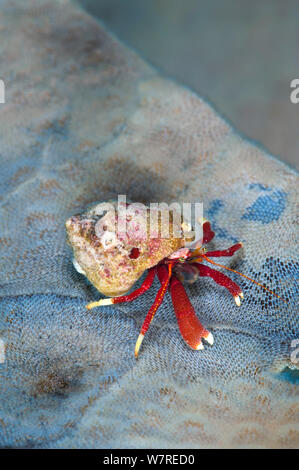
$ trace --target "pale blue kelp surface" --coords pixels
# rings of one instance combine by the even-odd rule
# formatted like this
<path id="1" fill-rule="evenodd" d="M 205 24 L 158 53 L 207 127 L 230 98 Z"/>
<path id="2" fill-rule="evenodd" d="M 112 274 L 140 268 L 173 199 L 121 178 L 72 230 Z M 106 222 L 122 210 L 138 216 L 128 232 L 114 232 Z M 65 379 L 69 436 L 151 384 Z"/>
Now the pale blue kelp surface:
<path id="1" fill-rule="evenodd" d="M 16 447 L 253 447 L 297 447 L 299 443 L 297 372 L 291 358 L 291 342 L 298 337 L 296 239 L 297 233 L 295 205 L 298 179 L 293 171 L 243 139 L 204 102 L 191 92 L 160 76 L 133 53 L 121 45 L 96 22 L 68 1 L 31 0 L 26 2 L 1 0 L 0 36 L 1 78 L 6 82 L 6 105 L 0 105 L 1 205 L 0 223 L 1 297 L 0 338 L 6 342 L 6 361 L 0 365 L 0 445 Z M 64 221 L 91 202 L 114 198 L 118 193 L 140 202 L 204 202 L 204 215 L 211 220 L 216 233 L 212 246 L 225 247 L 237 240 L 244 241 L 245 249 L 228 262 L 230 266 L 260 280 L 291 301 L 288 305 L 250 284 L 233 276 L 243 286 L 245 301 L 239 309 L 228 293 L 205 278 L 187 289 L 202 323 L 213 332 L 215 344 L 201 352 L 191 351 L 181 339 L 168 295 L 159 310 L 143 343 L 139 360 L 135 360 L 133 350 L 141 325 L 158 285 L 132 304 L 86 311 L 85 304 L 100 296 L 72 266 L 70 248 L 66 245 Z"/>

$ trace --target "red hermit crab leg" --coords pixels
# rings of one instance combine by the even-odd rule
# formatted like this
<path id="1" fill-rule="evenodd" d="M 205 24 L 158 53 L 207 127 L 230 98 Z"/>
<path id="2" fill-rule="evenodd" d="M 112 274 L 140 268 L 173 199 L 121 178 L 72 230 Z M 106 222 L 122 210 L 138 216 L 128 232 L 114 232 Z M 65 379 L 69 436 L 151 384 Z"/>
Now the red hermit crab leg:
<path id="1" fill-rule="evenodd" d="M 281 300 L 286 303 L 289 303 L 273 291 L 268 288 L 262 284 L 247 276 L 240 272 L 221 264 L 217 263 L 209 258 L 206 254 L 202 253 L 201 254 L 202 258 L 203 258 L 207 261 L 214 265 L 225 269 L 238 274 L 239 275 L 254 283 L 268 292 L 275 296 Z M 201 262 L 203 260 L 201 259 L 197 260 Z"/>
<path id="2" fill-rule="evenodd" d="M 236 251 L 243 247 L 243 244 L 240 242 L 224 250 L 209 251 L 205 253 L 206 256 L 213 257 L 228 257 L 233 256 Z"/>
<path id="3" fill-rule="evenodd" d="M 215 234 L 212 230 L 210 222 L 205 219 L 203 219 L 202 226 L 203 234 L 203 238 L 195 243 L 195 248 L 193 252 L 193 255 L 200 255 L 201 249 L 202 246 L 208 243 L 214 238 Z"/>
<path id="4" fill-rule="evenodd" d="M 203 337 L 208 343 L 212 345 L 214 341 L 211 333 L 205 329 L 197 317 L 191 303 L 181 282 L 174 276 L 171 279 L 169 289 L 172 297 L 172 301 L 178 324 L 181 334 L 185 342 L 193 349 L 197 350 L 204 349 L 202 342 Z"/>
<path id="5" fill-rule="evenodd" d="M 214 238 L 215 234 L 213 231 L 212 231 L 210 222 L 206 220 L 204 220 L 203 225 L 203 239 L 202 244 L 204 244 L 208 243 Z"/>
<path id="6" fill-rule="evenodd" d="M 240 301 L 240 296 L 243 300 L 243 294 L 241 288 L 233 281 L 227 276 L 222 273 L 211 268 L 205 265 L 198 263 L 192 263 L 193 266 L 196 266 L 200 276 L 205 277 L 211 277 L 217 284 L 226 288 L 233 296 L 237 305 L 240 306 L 241 302 Z"/>
<path id="7" fill-rule="evenodd" d="M 156 268 L 150 268 L 145 279 L 140 287 L 131 293 L 130 294 L 118 297 L 101 299 L 101 300 L 90 303 L 86 306 L 87 309 L 91 309 L 95 307 L 120 303 L 133 301 L 144 293 L 152 286 L 154 278 L 156 274 Z"/>
<path id="8" fill-rule="evenodd" d="M 165 266 L 159 266 L 158 271 L 159 280 L 162 284 L 157 294 L 154 302 L 146 316 L 136 343 L 135 350 L 135 356 L 137 359 L 139 350 L 145 334 L 146 333 L 155 314 L 158 308 L 162 302 L 168 286 L 172 273 L 172 265 L 168 263 L 167 270 Z"/>

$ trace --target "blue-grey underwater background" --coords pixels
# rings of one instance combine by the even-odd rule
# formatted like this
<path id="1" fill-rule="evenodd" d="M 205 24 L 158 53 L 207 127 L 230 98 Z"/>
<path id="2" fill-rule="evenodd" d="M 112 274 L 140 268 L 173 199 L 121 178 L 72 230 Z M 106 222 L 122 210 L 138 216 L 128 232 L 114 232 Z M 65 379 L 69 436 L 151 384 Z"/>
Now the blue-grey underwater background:
<path id="1" fill-rule="evenodd" d="M 0 363 L 0 446 L 18 448 L 137 448 L 299 447 L 298 363 L 296 341 L 299 337 L 298 307 L 298 174 L 287 165 L 244 138 L 203 99 L 178 82 L 164 76 L 107 31 L 105 26 L 70 0 L 0 0 L 0 77 L 6 84 L 6 103 L 0 105 L 0 338 L 5 344 L 5 361 Z M 144 318 L 153 300 L 159 283 L 133 303 L 86 310 L 85 305 L 101 296 L 72 266 L 72 253 L 66 242 L 64 222 L 72 215 L 81 212 L 92 202 L 113 199 L 119 194 L 126 194 L 129 200 L 141 202 L 204 202 L 204 216 L 211 221 L 216 234 L 210 248 L 225 248 L 238 241 L 244 242 L 244 248 L 230 260 L 219 260 L 265 284 L 286 299 L 285 303 L 233 274 L 232 278 L 241 284 L 245 297 L 241 307 L 237 307 L 230 294 L 206 277 L 186 289 L 202 323 L 213 333 L 215 344 L 199 352 L 189 349 L 182 340 L 168 294 L 143 342 L 138 361 L 134 359 L 134 347 Z M 247 56 L 240 52 L 237 63 L 223 59 L 227 74 L 246 78 Z M 251 88 L 251 98 L 246 95 L 253 114 L 259 105 L 256 93 Z M 211 25 L 206 48 L 220 32 Z M 257 55 L 263 46 L 261 39 L 257 41 Z M 236 87 L 230 91 L 242 95 L 242 88 Z M 240 9 L 226 14 L 242 16 Z"/>
<path id="2" fill-rule="evenodd" d="M 290 102 L 290 83 L 292 79 L 299 78 L 299 5 L 297 0 L 249 0 L 78 0 L 86 9 L 103 20 L 108 27 L 122 40 L 139 52 L 162 72 L 188 86 L 206 98 L 246 136 L 261 143 L 273 154 L 279 157 L 293 166 L 299 167 L 299 102 L 296 106 Z"/>

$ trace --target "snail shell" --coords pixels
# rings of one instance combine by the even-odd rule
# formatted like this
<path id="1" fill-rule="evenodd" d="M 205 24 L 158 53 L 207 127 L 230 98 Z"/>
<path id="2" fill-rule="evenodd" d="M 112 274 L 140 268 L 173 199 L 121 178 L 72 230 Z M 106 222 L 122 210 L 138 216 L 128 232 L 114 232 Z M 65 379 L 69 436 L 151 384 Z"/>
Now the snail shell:
<path id="1" fill-rule="evenodd" d="M 184 246 L 185 242 L 181 231 L 180 236 L 173 237 L 174 212 L 159 208 L 157 223 L 158 230 L 152 231 L 153 210 L 145 206 L 141 207 L 137 204 L 125 205 L 125 219 L 121 213 L 122 221 L 121 230 L 119 230 L 120 213 L 118 212 L 119 206 L 114 202 L 96 204 L 84 213 L 70 217 L 66 222 L 68 241 L 73 250 L 74 258 L 73 262 L 76 269 L 87 277 L 90 282 L 103 294 L 110 297 L 119 296 L 125 294 L 145 271 Z M 169 237 L 164 237 L 169 231 Z"/>

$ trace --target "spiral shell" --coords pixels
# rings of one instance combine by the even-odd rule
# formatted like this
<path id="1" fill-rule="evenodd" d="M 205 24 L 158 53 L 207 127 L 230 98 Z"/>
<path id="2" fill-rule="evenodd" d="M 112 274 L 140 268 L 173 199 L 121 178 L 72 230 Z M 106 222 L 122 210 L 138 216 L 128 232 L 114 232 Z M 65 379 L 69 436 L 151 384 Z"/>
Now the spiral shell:
<path id="1" fill-rule="evenodd" d="M 159 209 L 158 226 L 159 230 L 154 234 L 149 230 L 152 214 L 147 206 L 142 208 L 132 205 L 126 209 L 125 226 L 122 230 L 116 230 L 117 222 L 119 222 L 119 206 L 115 203 L 99 203 L 84 213 L 70 217 L 66 222 L 68 241 L 73 250 L 75 268 L 87 277 L 97 290 L 106 296 L 113 297 L 125 294 L 145 271 L 184 246 L 185 242 L 183 236 L 177 237 L 172 237 L 173 219 L 173 213 L 168 211 L 168 217 L 163 217 L 164 210 Z M 171 235 L 166 238 L 162 237 L 168 230 Z"/>

